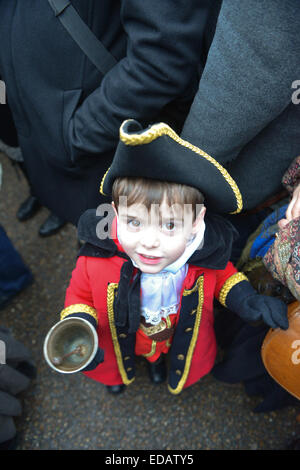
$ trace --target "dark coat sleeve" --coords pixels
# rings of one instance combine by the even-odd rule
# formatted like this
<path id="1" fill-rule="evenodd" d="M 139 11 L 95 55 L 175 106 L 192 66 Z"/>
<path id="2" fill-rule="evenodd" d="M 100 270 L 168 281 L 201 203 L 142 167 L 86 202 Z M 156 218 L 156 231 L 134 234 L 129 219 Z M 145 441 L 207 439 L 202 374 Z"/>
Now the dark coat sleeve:
<path id="1" fill-rule="evenodd" d="M 258 0 L 227 0 L 222 3 L 215 34 L 196 96 L 182 133 L 182 137 L 193 142 L 222 163 L 225 164 L 235 159 L 246 145 L 284 111 L 291 102 L 293 92 L 292 85 L 300 76 L 300 67 L 299 56 L 294 52 L 300 48 L 299 28 L 300 22 L 300 7 L 292 0 L 275 0 L 271 2 Z"/>
<path id="2" fill-rule="evenodd" d="M 69 130 L 69 139 L 73 160 L 81 153 L 99 154 L 113 150 L 117 143 L 120 124 L 127 118 L 134 118 L 140 121 L 150 122 L 162 108 L 176 98 L 185 94 L 195 78 L 203 41 L 204 30 L 211 0 L 155 0 L 148 2 L 137 0 L 123 0 L 121 6 L 121 20 L 127 36 L 127 51 L 125 57 L 106 74 L 98 88 L 88 96 L 73 117 Z"/>

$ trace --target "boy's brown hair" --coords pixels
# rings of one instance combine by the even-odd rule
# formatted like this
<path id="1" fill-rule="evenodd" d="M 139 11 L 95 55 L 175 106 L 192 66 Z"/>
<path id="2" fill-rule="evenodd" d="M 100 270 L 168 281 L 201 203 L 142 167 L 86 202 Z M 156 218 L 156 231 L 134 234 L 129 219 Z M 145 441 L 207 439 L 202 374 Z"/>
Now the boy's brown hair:
<path id="1" fill-rule="evenodd" d="M 126 202 L 128 206 L 138 203 L 144 204 L 147 209 L 150 210 L 152 204 L 161 204 L 164 198 L 166 198 L 166 202 L 171 206 L 174 204 L 185 205 L 191 205 L 192 207 L 194 219 L 196 218 L 199 207 L 202 207 L 204 200 L 203 194 L 196 188 L 182 184 L 174 183 L 143 178 L 129 177 L 123 177 L 115 179 L 112 189 L 112 199 L 115 205 L 116 209 L 118 209 L 120 197 L 127 197 Z"/>

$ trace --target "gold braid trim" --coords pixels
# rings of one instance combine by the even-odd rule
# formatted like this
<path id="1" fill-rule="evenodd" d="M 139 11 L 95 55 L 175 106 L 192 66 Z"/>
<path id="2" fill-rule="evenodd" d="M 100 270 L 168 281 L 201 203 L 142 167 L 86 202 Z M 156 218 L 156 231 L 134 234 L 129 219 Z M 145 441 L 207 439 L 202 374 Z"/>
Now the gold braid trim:
<path id="1" fill-rule="evenodd" d="M 92 316 L 96 321 L 98 324 L 98 318 L 96 309 L 88 305 L 84 304 L 73 304 L 66 308 L 61 311 L 60 315 L 60 319 L 62 320 L 68 316 L 72 314 L 79 313 L 86 313 Z"/>
<path id="2" fill-rule="evenodd" d="M 187 290 L 185 288 L 182 295 L 185 296 L 189 295 L 198 290 L 200 286 L 203 281 L 203 278 L 201 277 L 199 277 L 196 282 L 194 286 L 191 288 L 193 289 Z"/>
<path id="3" fill-rule="evenodd" d="M 117 335 L 114 319 L 113 302 L 114 304 L 115 291 L 118 287 L 118 283 L 109 283 L 107 290 L 107 306 L 109 323 L 113 344 L 119 370 L 122 379 L 124 384 L 127 385 L 133 382 L 134 378 L 128 379 L 123 362 L 122 355 Z"/>
<path id="4" fill-rule="evenodd" d="M 162 135 L 167 135 L 181 145 L 191 150 L 205 158 L 217 168 L 230 186 L 236 198 L 237 204 L 237 209 L 230 214 L 235 214 L 241 212 L 243 205 L 242 196 L 236 183 L 224 167 L 212 157 L 201 149 L 182 139 L 165 123 L 160 123 L 156 124 L 141 134 L 128 134 L 124 132 L 123 127 L 126 122 L 131 120 L 126 120 L 120 128 L 120 138 L 125 145 L 133 145 L 131 146 L 146 144 L 151 142 Z M 105 179 L 111 167 L 109 167 L 102 179 L 100 186 L 100 193 L 104 195 L 103 188 Z"/>
<path id="5" fill-rule="evenodd" d="M 237 209 L 232 214 L 238 213 L 242 210 L 243 206 L 242 196 L 236 183 L 224 167 L 212 157 L 201 149 L 182 139 L 165 123 L 161 123 L 155 124 L 150 128 L 141 134 L 128 134 L 123 131 L 124 124 L 131 120 L 126 120 L 120 128 L 120 138 L 125 145 L 132 145 L 132 146 L 151 143 L 150 142 L 163 135 L 167 135 L 179 144 L 191 150 L 197 154 L 200 155 L 206 159 L 216 167 L 230 186 L 237 200 Z M 107 173 L 106 171 L 100 187 L 103 188 L 103 183 Z"/>
<path id="6" fill-rule="evenodd" d="M 185 364 L 184 370 L 181 378 L 176 388 L 172 389 L 169 384 L 168 387 L 169 391 L 173 394 L 179 394 L 182 390 L 186 381 L 188 376 L 193 355 L 197 340 L 202 314 L 202 310 L 204 299 L 204 279 L 202 275 L 197 281 L 198 291 L 198 303 L 196 317 L 193 329 L 192 337 L 190 343 Z M 194 289 L 187 291 L 183 291 L 191 293 Z M 188 293 L 182 295 L 190 295 Z"/>
<path id="7" fill-rule="evenodd" d="M 226 299 L 229 292 L 234 286 L 240 282 L 245 281 L 249 281 L 249 280 L 246 275 L 240 272 L 233 274 L 230 278 L 228 278 L 222 287 L 219 294 L 219 299 L 218 299 L 221 304 L 226 307 Z"/>
<path id="8" fill-rule="evenodd" d="M 156 351 L 156 346 L 157 342 L 156 341 L 152 341 L 151 348 L 150 352 L 143 355 L 145 357 L 150 357 L 154 355 Z"/>

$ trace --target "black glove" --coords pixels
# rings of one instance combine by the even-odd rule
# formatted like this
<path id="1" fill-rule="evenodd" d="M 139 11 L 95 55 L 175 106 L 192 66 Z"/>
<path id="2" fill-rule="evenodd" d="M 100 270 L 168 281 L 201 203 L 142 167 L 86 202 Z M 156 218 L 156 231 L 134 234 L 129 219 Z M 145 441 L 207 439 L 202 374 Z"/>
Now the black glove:
<path id="1" fill-rule="evenodd" d="M 90 371 L 95 369 L 98 365 L 104 361 L 104 350 L 99 347 L 98 346 L 98 350 L 95 356 L 91 362 L 83 369 L 80 372 Z M 67 318 L 73 317 L 78 318 L 80 318 L 86 320 L 97 330 L 97 323 L 95 319 L 90 315 L 86 313 L 75 313 L 67 316 Z"/>
<path id="2" fill-rule="evenodd" d="M 287 315 L 287 305 L 282 301 L 280 299 L 264 295 L 261 295 L 256 292 L 248 281 L 241 281 L 230 290 L 226 298 L 226 306 L 246 321 L 251 322 L 255 322 L 261 320 L 272 328 L 280 328 L 286 330 L 289 326 Z"/>

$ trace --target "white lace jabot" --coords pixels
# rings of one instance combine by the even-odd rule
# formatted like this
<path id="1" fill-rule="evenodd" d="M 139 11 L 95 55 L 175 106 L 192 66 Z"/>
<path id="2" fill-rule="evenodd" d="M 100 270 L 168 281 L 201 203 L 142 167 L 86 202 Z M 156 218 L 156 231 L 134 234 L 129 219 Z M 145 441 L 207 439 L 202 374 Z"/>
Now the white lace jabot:
<path id="1" fill-rule="evenodd" d="M 152 274 L 142 273 L 141 278 L 141 315 L 145 318 L 146 322 L 155 325 L 159 324 L 162 318 L 165 318 L 172 314 L 176 313 L 178 309 L 180 298 L 180 294 L 183 282 L 186 276 L 188 268 L 187 264 L 184 264 L 175 274 L 164 270 L 156 274 Z"/>

